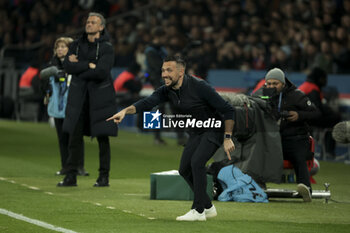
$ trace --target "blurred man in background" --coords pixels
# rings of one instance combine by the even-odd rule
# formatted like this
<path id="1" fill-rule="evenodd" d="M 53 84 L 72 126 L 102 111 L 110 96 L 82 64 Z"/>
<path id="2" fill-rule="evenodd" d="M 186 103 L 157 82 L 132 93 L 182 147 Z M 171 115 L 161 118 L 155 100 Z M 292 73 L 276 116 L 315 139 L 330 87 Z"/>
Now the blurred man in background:
<path id="1" fill-rule="evenodd" d="M 299 86 L 298 88 L 306 94 L 313 104 L 315 104 L 321 112 L 321 117 L 316 120 L 311 121 L 308 123 L 312 126 L 323 129 L 332 128 L 339 122 L 341 121 L 341 117 L 340 113 L 335 111 L 327 104 L 322 90 L 327 84 L 327 73 L 322 69 L 318 67 L 314 67 L 308 75 L 306 81 Z M 336 144 L 331 134 L 331 129 L 325 132 L 323 144 L 325 144 L 325 154 L 334 159 L 335 157 L 335 148 Z"/>
<path id="2" fill-rule="evenodd" d="M 165 34 L 164 30 L 160 27 L 156 27 L 151 31 L 152 38 L 152 42 L 145 48 L 146 63 L 148 79 L 155 91 L 157 89 L 162 85 L 163 85 L 163 81 L 161 77 L 161 69 L 163 60 L 168 54 L 163 44 L 164 44 Z M 155 136 L 154 140 L 155 144 L 167 144 L 161 137 L 161 133 L 159 130 L 155 132 Z M 160 112 L 165 112 L 165 107 L 163 103 L 159 108 Z"/>

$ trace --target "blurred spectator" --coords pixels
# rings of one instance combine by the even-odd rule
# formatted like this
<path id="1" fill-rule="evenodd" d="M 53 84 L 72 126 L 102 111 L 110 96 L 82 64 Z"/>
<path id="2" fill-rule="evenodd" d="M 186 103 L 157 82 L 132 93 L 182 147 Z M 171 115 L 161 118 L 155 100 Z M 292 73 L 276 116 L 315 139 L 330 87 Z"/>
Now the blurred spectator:
<path id="1" fill-rule="evenodd" d="M 18 96 L 19 94 L 20 109 L 23 108 L 24 110 L 26 103 L 33 103 L 37 108 L 33 111 L 37 111 L 35 115 L 36 117 L 35 121 L 43 121 L 47 120 L 47 116 L 43 102 L 43 99 L 45 94 L 43 90 L 39 74 L 39 65 L 34 61 L 24 72 L 21 76 L 19 82 L 19 91 Z"/>
<path id="2" fill-rule="evenodd" d="M 139 77 L 140 69 L 141 69 L 140 65 L 135 62 L 134 62 L 124 71 L 118 75 L 118 76 L 114 81 L 113 85 L 116 92 L 118 102 L 121 107 L 126 107 L 138 100 L 139 100 L 139 92 L 141 91 L 142 87 L 142 82 L 140 78 Z"/>
<path id="3" fill-rule="evenodd" d="M 308 75 L 305 82 L 299 86 L 299 89 L 305 93 L 311 101 L 312 103 L 316 105 L 321 112 L 321 116 L 316 120 L 308 122 L 311 125 L 322 129 L 333 128 L 335 124 L 341 121 L 341 117 L 339 112 L 334 111 L 329 105 L 325 103 L 324 92 L 323 94 L 322 90 L 327 84 L 327 73 L 322 69 L 318 67 L 314 67 Z M 331 131 L 327 131 L 325 134 L 325 141 L 321 144 L 325 144 L 326 154 L 333 158 L 335 157 L 335 142 L 331 135 Z"/>
<path id="4" fill-rule="evenodd" d="M 161 68 L 163 63 L 163 59 L 167 56 L 167 52 L 164 46 L 165 38 L 165 31 L 160 27 L 154 27 L 151 33 L 152 35 L 152 42 L 147 46 L 145 50 L 146 62 L 146 69 L 149 81 L 155 90 L 159 88 L 162 85 L 163 81 L 161 77 Z M 156 130 L 154 135 L 155 135 L 154 140 L 155 144 L 166 144 L 164 140 L 161 137 L 160 130 Z M 165 112 L 164 105 L 159 106 L 160 112 Z"/>
<path id="5" fill-rule="evenodd" d="M 350 41 L 349 35 L 350 25 L 350 1 L 338 1 L 330 0 L 290 1 L 266 0 L 254 1 L 250 0 L 242 1 L 233 0 L 221 1 L 176 1 L 154 0 L 150 1 L 138 0 L 125 1 L 93 0 L 76 2 L 71 0 L 57 1 L 40 0 L 36 1 L 0 1 L 0 20 L 4 22 L 0 32 L 0 48 L 10 44 L 21 46 L 30 46 L 34 43 L 41 43 L 44 35 L 54 38 L 61 34 L 68 32 L 74 34 L 81 32 L 75 28 L 84 25 L 87 12 L 92 9 L 112 17 L 108 28 L 114 40 L 116 66 L 126 67 L 134 61 L 136 51 L 140 44 L 149 44 L 149 30 L 160 25 L 166 30 L 166 35 L 169 39 L 164 44 L 170 54 L 182 52 L 188 43 L 187 38 L 191 41 L 200 41 L 202 45 L 189 48 L 185 54 L 190 55 L 189 64 L 194 60 L 204 58 L 210 68 L 235 69 L 263 69 L 263 62 L 267 68 L 277 65 L 289 71 L 303 71 L 310 70 L 315 63 L 325 69 L 330 73 L 350 73 L 349 59 Z M 234 42 L 239 46 L 243 56 L 232 64 L 232 47 L 225 55 L 224 47 L 226 42 Z M 142 10 L 148 3 L 153 5 L 146 10 Z M 204 52 L 210 50 L 210 56 L 203 56 Z M 304 57 L 301 62 L 296 60 L 297 56 Z M 218 53 L 216 57 L 211 57 L 214 53 Z M 278 47 L 271 50 L 271 45 Z M 235 55 L 234 60 L 241 56 Z M 326 45 L 325 41 L 332 45 Z M 266 48 L 263 53 L 262 47 Z"/>
<path id="6" fill-rule="evenodd" d="M 333 58 L 331 52 L 331 46 L 330 42 L 325 40 L 326 41 L 322 41 L 321 44 L 320 52 L 316 55 L 315 59 L 314 66 L 319 67 L 328 73 L 332 73 L 333 69 Z"/>

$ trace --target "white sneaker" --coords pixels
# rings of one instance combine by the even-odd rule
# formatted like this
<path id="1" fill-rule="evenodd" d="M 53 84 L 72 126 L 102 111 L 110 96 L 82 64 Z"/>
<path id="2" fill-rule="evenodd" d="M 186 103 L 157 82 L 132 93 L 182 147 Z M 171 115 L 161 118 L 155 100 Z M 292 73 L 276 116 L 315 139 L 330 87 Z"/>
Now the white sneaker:
<path id="1" fill-rule="evenodd" d="M 212 218 L 217 216 L 217 212 L 215 207 L 213 204 L 212 207 L 208 209 L 204 209 L 205 217 L 208 218 Z"/>
<path id="2" fill-rule="evenodd" d="M 311 192 L 310 194 L 310 189 L 305 185 L 301 183 L 297 185 L 297 190 L 298 192 L 302 197 L 305 203 L 306 202 L 310 202 L 312 201 Z"/>
<path id="3" fill-rule="evenodd" d="M 175 219 L 178 221 L 206 221 L 206 218 L 204 210 L 203 213 L 199 213 L 197 210 L 193 209 L 192 209 L 184 215 L 180 216 L 179 216 Z"/>

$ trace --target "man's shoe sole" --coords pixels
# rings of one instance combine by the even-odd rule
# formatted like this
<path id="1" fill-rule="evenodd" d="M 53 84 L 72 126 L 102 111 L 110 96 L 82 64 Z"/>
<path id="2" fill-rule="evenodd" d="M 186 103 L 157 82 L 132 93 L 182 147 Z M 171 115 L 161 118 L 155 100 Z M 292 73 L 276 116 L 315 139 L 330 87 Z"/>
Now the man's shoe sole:
<path id="1" fill-rule="evenodd" d="M 306 186 L 302 184 L 298 184 L 297 189 L 298 193 L 302 196 L 304 202 L 310 202 L 312 201 L 311 194 L 307 187 Z"/>

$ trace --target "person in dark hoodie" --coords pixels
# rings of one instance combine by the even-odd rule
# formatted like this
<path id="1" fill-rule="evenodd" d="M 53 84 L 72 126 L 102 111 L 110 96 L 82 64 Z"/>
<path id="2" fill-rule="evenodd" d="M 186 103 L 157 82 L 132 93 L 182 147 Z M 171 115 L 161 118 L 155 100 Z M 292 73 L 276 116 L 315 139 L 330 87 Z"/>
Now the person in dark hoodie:
<path id="1" fill-rule="evenodd" d="M 332 128 L 341 121 L 341 117 L 340 113 L 335 111 L 328 105 L 324 103 L 324 94 L 322 90 L 327 84 L 327 73 L 322 69 L 318 67 L 314 67 L 308 75 L 305 82 L 301 84 L 298 88 L 306 94 L 313 104 L 314 103 L 318 108 L 322 114 L 320 118 L 315 121 L 311 121 L 309 125 L 319 128 Z M 325 152 L 333 158 L 335 157 L 335 148 L 336 144 L 331 134 L 331 129 L 325 133 L 324 143 L 325 145 Z"/>
<path id="2" fill-rule="evenodd" d="M 61 186 L 77 186 L 76 176 L 78 164 L 77 147 L 83 139 L 83 135 L 96 137 L 99 145 L 99 159 L 100 163 L 99 172 L 99 176 L 94 186 L 99 187 L 109 186 L 110 154 L 110 146 L 108 136 L 117 136 L 117 126 L 111 122 L 106 122 L 105 119 L 113 113 L 117 107 L 113 83 L 110 72 L 114 61 L 114 52 L 107 32 L 105 28 L 105 20 L 102 14 L 91 12 L 86 22 L 85 31 L 82 36 L 71 44 L 67 55 L 63 62 L 65 71 L 73 75 L 68 96 L 65 120 L 62 129 L 70 134 L 69 147 L 70 153 L 67 162 L 68 172 L 64 179 L 56 185 Z"/>
<path id="3" fill-rule="evenodd" d="M 297 190 L 305 202 L 309 202 L 312 200 L 311 195 L 311 185 L 306 161 L 312 156 L 310 146 L 308 127 L 306 122 L 320 117 L 320 112 L 304 93 L 297 89 L 295 85 L 290 82 L 285 76 L 284 72 L 278 68 L 274 68 L 267 72 L 265 76 L 265 86 L 256 92 L 257 96 L 262 91 L 264 96 L 268 96 L 270 105 L 272 106 L 271 114 L 276 120 L 280 128 L 283 156 L 285 160 L 290 160 L 294 168 L 297 180 Z"/>
<path id="4" fill-rule="evenodd" d="M 71 79 L 71 75 L 65 72 L 63 66 L 63 60 L 68 52 L 69 46 L 73 41 L 73 39 L 69 37 L 59 37 L 54 44 L 54 54 L 48 66 L 40 72 L 40 77 L 42 81 L 43 89 L 47 92 L 43 103 L 47 104 L 47 111 L 49 116 L 53 117 L 58 138 L 61 161 L 61 169 L 55 173 L 58 175 L 66 175 L 67 172 L 66 163 L 69 156 L 68 144 L 69 140 L 69 134 L 62 131 L 65 114 L 69 87 Z M 88 176 L 89 175 L 84 168 L 84 144 L 80 144 L 81 149 L 77 155 L 79 158 L 78 175 Z"/>
<path id="5" fill-rule="evenodd" d="M 150 44 L 145 48 L 146 65 L 146 69 L 148 80 L 151 84 L 154 89 L 155 90 L 164 84 L 161 77 L 161 70 L 163 59 L 168 55 L 167 51 L 163 45 L 163 42 L 165 38 L 165 33 L 162 27 L 155 27 L 151 32 L 152 40 Z M 161 133 L 159 130 L 154 133 L 154 140 L 155 144 L 166 144 L 164 140 L 161 137 Z M 161 112 L 164 112 L 165 107 L 163 103 L 159 108 Z"/>
<path id="6" fill-rule="evenodd" d="M 151 33 L 152 37 L 152 42 L 145 48 L 146 64 L 146 70 L 148 77 L 148 79 L 154 89 L 155 90 L 164 84 L 163 80 L 161 76 L 161 71 L 163 60 L 168 54 L 167 50 L 164 46 L 164 40 L 166 39 L 165 32 L 161 26 L 153 28 Z M 162 131 L 158 130 L 154 132 L 154 143 L 160 145 L 165 145 L 166 143 L 161 136 L 161 132 Z M 184 145 L 187 140 L 183 132 L 177 131 L 177 140 L 179 145 Z M 161 104 L 157 107 L 161 112 L 165 112 L 165 104 Z M 176 107 L 170 103 L 171 112 L 176 112 Z"/>

